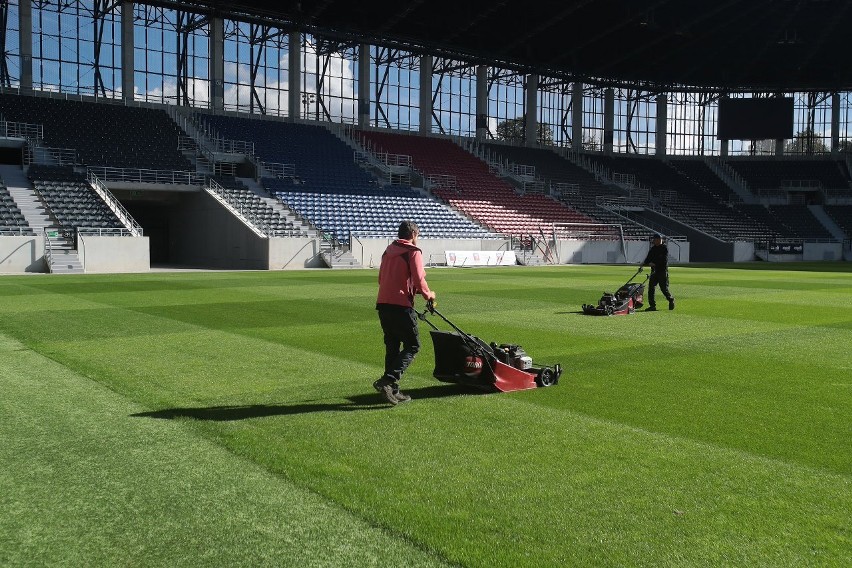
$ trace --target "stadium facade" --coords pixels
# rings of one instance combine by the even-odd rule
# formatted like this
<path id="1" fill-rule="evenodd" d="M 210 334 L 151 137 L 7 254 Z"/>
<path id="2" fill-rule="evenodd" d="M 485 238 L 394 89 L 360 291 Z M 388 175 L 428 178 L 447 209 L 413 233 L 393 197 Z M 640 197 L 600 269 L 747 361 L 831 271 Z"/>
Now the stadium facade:
<path id="1" fill-rule="evenodd" d="M 38 270 L 52 254 L 72 249 L 90 271 L 144 269 L 150 261 L 238 268 L 280 268 L 330 264 L 345 253 L 349 263 L 368 264 L 389 234 L 388 220 L 377 213 L 366 219 L 329 214 L 315 195 L 355 195 L 347 201 L 327 199 L 335 210 L 362 210 L 372 187 L 379 188 L 388 216 L 407 213 L 401 203 L 415 203 L 435 233 L 428 253 L 439 262 L 447 249 L 514 250 L 524 262 L 625 262 L 641 255 L 641 236 L 656 230 L 675 237 L 678 260 L 749 260 L 758 257 L 838 259 L 848 254 L 852 93 L 843 81 L 840 88 L 688 85 L 576 74 L 564 69 L 531 67 L 526 63 L 390 36 L 386 38 L 287 19 L 286 12 L 224 10 L 215 2 L 22 1 L 2 3 L 4 56 L 0 69 L 7 147 L 4 172 L 20 164 L 28 175 L 14 183 L 33 186 L 35 201 L 49 201 L 55 187 L 90 186 L 115 218 L 90 228 L 85 220 L 61 222 L 63 204 L 47 204 L 45 225 L 34 224 L 24 212 L 26 197 L 12 197 L 34 235 L 7 226 L 4 252 L 33 239 L 35 253 L 5 262 L 4 271 Z M 794 126 L 788 139 L 719 140 L 720 100 L 792 98 Z M 90 105 L 146 109 L 168 119 L 149 136 L 140 136 L 121 153 L 111 154 L 96 146 L 115 146 Z M 530 224 L 477 210 L 474 202 L 490 199 L 473 191 L 492 182 L 474 171 L 478 161 L 499 184 L 491 192 L 514 191 Z M 321 153 L 352 162 L 338 172 L 347 190 L 324 178 Z M 44 139 L 70 142 L 55 131 L 68 128 L 92 135 L 71 147 L 46 145 Z M 114 131 L 136 123 L 143 130 L 158 120 L 115 113 Z M 150 151 L 165 131 L 173 157 Z M 439 163 L 452 157 L 470 167 L 449 173 Z M 298 155 L 296 142 L 316 144 L 317 155 Z M 57 181 L 55 167 L 67 167 L 77 174 Z M 494 207 L 511 210 L 510 195 L 495 199 Z M 417 144 L 399 136 L 382 137 L 389 130 L 413 134 Z M 294 144 L 271 149 L 275 138 L 293 138 Z M 73 114 L 78 122 L 50 122 Z M 255 180 L 257 187 L 241 187 L 239 180 Z M 141 245 L 126 244 L 145 232 Z M 788 33 L 779 43 L 799 41 Z M 103 229 L 122 229 L 114 237 Z"/>

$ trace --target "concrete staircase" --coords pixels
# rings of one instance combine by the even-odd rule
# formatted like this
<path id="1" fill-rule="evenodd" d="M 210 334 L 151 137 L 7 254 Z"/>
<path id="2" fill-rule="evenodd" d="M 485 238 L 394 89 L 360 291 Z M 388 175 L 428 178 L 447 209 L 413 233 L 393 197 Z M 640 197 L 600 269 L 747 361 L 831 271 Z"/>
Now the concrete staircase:
<path id="1" fill-rule="evenodd" d="M 73 239 L 63 236 L 60 231 L 47 231 L 47 237 L 49 244 L 50 255 L 49 264 L 49 270 L 51 273 L 64 274 L 80 274 L 84 273 L 84 269 L 80 260 L 77 252 L 74 248 L 74 244 Z"/>
<path id="2" fill-rule="evenodd" d="M 842 242 L 851 236 L 845 233 L 825 211 L 822 205 L 808 205 L 808 208 L 820 222 L 832 235 L 836 239 Z"/>
<path id="3" fill-rule="evenodd" d="M 32 188 L 28 179 L 20 167 L 11 165 L 0 165 L 0 176 L 6 184 L 10 195 L 18 206 L 29 225 L 37 235 L 46 235 L 51 253 L 50 262 L 48 268 L 51 273 L 83 273 L 84 270 L 74 246 L 73 238 L 65 237 L 59 229 L 57 224 L 38 195 Z"/>
<path id="4" fill-rule="evenodd" d="M 273 197 L 259 184 L 253 178 L 245 178 L 239 177 L 236 178 L 266 203 L 282 218 L 293 223 L 294 229 L 298 231 L 300 236 L 316 238 L 321 238 L 320 233 L 307 222 L 286 206 L 278 199 Z"/>
<path id="5" fill-rule="evenodd" d="M 333 269 L 348 268 L 363 268 L 357 258 L 356 260 L 349 250 L 341 249 L 333 249 L 327 253 L 323 252 L 323 258 L 328 266 Z"/>

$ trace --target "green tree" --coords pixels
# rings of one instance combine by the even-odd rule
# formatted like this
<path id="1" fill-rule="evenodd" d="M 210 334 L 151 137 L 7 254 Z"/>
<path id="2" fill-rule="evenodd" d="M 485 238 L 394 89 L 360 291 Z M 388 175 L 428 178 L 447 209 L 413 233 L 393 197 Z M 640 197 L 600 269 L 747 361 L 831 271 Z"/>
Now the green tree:
<path id="1" fill-rule="evenodd" d="M 583 150 L 594 151 L 602 151 L 602 145 L 601 145 L 598 137 L 593 134 L 586 133 L 583 138 L 581 146 Z"/>
<path id="2" fill-rule="evenodd" d="M 797 133 L 792 140 L 787 143 L 785 147 L 785 152 L 795 154 L 809 154 L 825 153 L 830 151 L 821 138 L 817 138 L 816 133 L 809 128 Z"/>
<path id="3" fill-rule="evenodd" d="M 500 140 L 506 140 L 518 142 L 525 142 L 525 119 L 523 116 L 499 122 L 496 129 L 496 138 Z M 548 124 L 538 123 L 537 128 L 537 141 L 542 144 L 553 145 L 554 141 L 553 132 L 551 128 Z"/>
<path id="4" fill-rule="evenodd" d="M 839 142 L 839 151 L 844 152 L 852 153 L 852 140 L 848 139 L 845 139 Z"/>

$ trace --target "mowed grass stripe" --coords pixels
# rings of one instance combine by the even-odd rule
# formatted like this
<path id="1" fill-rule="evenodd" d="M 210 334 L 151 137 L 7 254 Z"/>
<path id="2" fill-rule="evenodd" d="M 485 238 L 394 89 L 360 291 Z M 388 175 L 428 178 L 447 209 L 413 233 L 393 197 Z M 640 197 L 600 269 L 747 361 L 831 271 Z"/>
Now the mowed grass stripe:
<path id="1" fill-rule="evenodd" d="M 429 339 L 405 381 L 417 402 L 388 412 L 368 387 L 381 365 L 381 342 L 374 310 L 375 275 L 325 274 L 333 294 L 325 295 L 320 273 L 311 273 L 314 301 L 294 297 L 291 312 L 284 308 L 292 291 L 306 292 L 303 276 L 269 275 L 278 287 L 257 285 L 257 274 L 245 280 L 256 302 L 237 302 L 233 276 L 229 278 L 227 298 L 212 288 L 180 303 L 173 313 L 160 306 L 175 302 L 168 292 L 152 296 L 150 306 L 139 305 L 145 294 L 135 289 L 132 309 L 114 315 L 151 330 L 176 326 L 169 334 L 142 333 L 121 339 L 42 337 L 37 347 L 143 403 L 149 410 L 137 413 L 134 420 L 175 419 L 245 457 L 328 496 L 378 525 L 403 528 L 407 537 L 469 566 L 602 565 L 701 563 L 702 555 L 733 565 L 800 563 L 813 547 L 812 565 L 833 565 L 849 551 L 849 447 L 849 395 L 841 392 L 848 352 L 829 326 L 844 326 L 843 306 L 807 321 L 763 321 L 757 300 L 736 303 L 751 319 L 725 317 L 731 306 L 721 306 L 712 316 L 695 314 L 713 300 L 682 282 L 677 297 L 686 299 L 674 313 L 640 314 L 626 318 L 585 318 L 566 312 L 561 288 L 585 299 L 595 282 L 612 281 L 620 272 L 607 266 L 525 271 L 430 271 L 430 281 L 439 292 L 439 308 L 468 330 L 488 340 L 522 343 L 536 360 L 561 361 L 570 369 L 559 387 L 509 395 L 476 395 L 434 382 Z M 723 476 L 696 497 L 697 510 L 718 512 L 712 491 L 729 500 L 729 509 L 699 519 L 693 533 L 655 519 L 651 498 L 662 499 L 655 491 L 643 498 L 641 485 L 662 483 L 694 491 L 689 480 L 709 477 L 717 451 Z M 793 352 L 811 350 L 815 365 L 778 353 L 777 339 Z M 567 426 L 565 437 L 588 431 L 581 449 L 549 431 Z M 23 335 L 32 318 L 13 318 L 1 324 Z M 787 498 L 797 491 L 823 508 L 820 512 Z M 773 554 L 772 530 L 789 536 L 781 551 Z M 557 483 L 533 491 L 526 488 L 551 473 Z M 500 304 L 500 286 L 524 289 Z M 665 353 L 653 368 L 646 355 L 659 348 Z M 551 519 L 563 529 L 562 535 L 539 525 Z M 753 499 L 744 488 L 749 478 L 759 484 Z M 478 295 L 457 293 L 477 284 L 484 290 Z M 658 445 L 673 452 L 664 458 L 649 449 Z M 811 486 L 798 479 L 809 475 L 823 481 Z M 687 518 L 686 509 L 672 509 L 671 518 Z M 559 473 L 575 463 L 571 478 Z M 789 474 L 792 490 L 779 486 Z M 709 452 L 708 463 L 692 459 Z M 128 301 L 112 294 L 109 303 Z M 646 531 L 644 543 L 632 533 Z"/>
<path id="2" fill-rule="evenodd" d="M 134 419 L 140 407 L 68 369 L 29 350 L 5 336 L 0 336 L 0 382 L 3 394 L 0 400 L 0 501 L 0 564 L 11 566 L 71 565 L 76 566 L 255 566 L 262 565 L 321 566 L 445 566 L 445 562 L 380 529 L 370 526 L 337 506 L 198 435 L 178 422 Z"/>
<path id="3" fill-rule="evenodd" d="M 727 449 L 596 419 L 562 409 L 541 409 L 536 392 L 501 395 L 460 396 L 447 390 L 443 397 L 435 389 L 418 398 L 418 404 L 385 412 L 339 412 L 318 424 L 312 411 L 278 409 L 287 420 L 266 420 L 262 429 L 228 427 L 224 441 L 272 469 L 284 468 L 292 478 L 354 508 L 369 519 L 378 514 L 384 523 L 405 527 L 412 539 L 439 543 L 449 558 L 467 566 L 641 565 L 651 557 L 655 564 L 780 566 L 807 563 L 834 565 L 841 561 L 849 545 L 850 510 L 842 505 L 852 498 L 848 476 L 832 475 Z M 386 502 L 381 486 L 389 479 L 406 500 Z M 376 443 L 376 431 L 398 431 L 391 448 Z"/>

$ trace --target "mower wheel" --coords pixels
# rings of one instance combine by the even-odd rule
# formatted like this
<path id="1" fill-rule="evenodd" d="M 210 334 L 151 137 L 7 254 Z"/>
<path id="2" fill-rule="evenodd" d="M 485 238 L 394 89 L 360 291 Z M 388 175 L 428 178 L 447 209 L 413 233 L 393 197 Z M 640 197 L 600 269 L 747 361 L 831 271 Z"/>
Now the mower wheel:
<path id="1" fill-rule="evenodd" d="M 536 379 L 536 384 L 540 387 L 548 387 L 556 384 L 557 379 L 552 369 L 546 367 L 541 370 Z"/>

